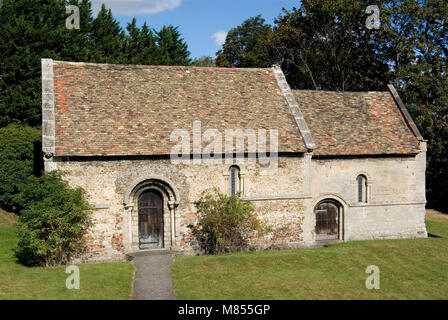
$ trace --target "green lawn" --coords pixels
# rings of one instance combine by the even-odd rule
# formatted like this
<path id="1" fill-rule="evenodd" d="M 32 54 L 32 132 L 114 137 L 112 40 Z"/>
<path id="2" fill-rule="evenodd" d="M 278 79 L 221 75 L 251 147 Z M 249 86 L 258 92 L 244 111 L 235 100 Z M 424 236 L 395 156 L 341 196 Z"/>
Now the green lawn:
<path id="1" fill-rule="evenodd" d="M 443 236 L 443 238 L 361 241 L 343 243 L 330 246 L 326 248 L 227 254 L 218 256 L 208 256 L 177 258 L 172 268 L 174 285 L 177 299 L 448 299 L 448 216 L 432 210 L 427 210 L 427 223 L 428 231 Z M 380 269 L 380 290 L 366 290 L 365 282 L 368 275 L 365 271 L 368 265 L 377 265 Z"/>
<path id="2" fill-rule="evenodd" d="M 65 267 L 54 268 L 50 269 L 44 268 L 28 268 L 16 263 L 12 250 L 17 242 L 14 225 L 15 216 L 0 210 L 0 299 L 129 299 L 131 294 L 134 271 L 132 263 L 128 262 L 84 265 L 79 265 L 80 273 L 80 290 L 68 290 L 66 287 L 66 279 L 69 275 L 65 273 Z"/>

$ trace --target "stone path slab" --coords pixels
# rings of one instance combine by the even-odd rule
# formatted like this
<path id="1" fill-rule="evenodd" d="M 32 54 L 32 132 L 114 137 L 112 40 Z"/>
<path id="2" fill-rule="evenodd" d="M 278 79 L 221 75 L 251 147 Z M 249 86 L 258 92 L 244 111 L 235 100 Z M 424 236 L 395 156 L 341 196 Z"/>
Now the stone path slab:
<path id="1" fill-rule="evenodd" d="M 171 266 L 174 260 L 174 254 L 161 251 L 157 253 L 152 252 L 144 253 L 139 253 L 131 256 L 136 269 L 134 283 L 132 300 L 175 300 L 171 274 Z"/>

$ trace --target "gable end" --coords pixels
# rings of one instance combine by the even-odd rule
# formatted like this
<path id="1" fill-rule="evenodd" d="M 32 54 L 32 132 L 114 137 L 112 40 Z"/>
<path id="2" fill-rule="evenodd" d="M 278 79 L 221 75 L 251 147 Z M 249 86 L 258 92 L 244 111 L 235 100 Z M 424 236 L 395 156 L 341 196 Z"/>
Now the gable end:
<path id="1" fill-rule="evenodd" d="M 389 83 L 388 87 L 395 101 L 399 107 L 401 112 L 412 131 L 419 141 L 424 141 L 424 139 L 420 133 L 411 116 L 406 108 L 404 104 L 393 85 Z"/>

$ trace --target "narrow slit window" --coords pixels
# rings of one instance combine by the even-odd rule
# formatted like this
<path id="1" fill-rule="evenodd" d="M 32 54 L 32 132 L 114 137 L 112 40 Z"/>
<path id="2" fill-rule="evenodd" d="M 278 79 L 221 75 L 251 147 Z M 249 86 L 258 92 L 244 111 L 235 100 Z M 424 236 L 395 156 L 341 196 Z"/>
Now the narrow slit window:
<path id="1" fill-rule="evenodd" d="M 360 175 L 357 177 L 358 191 L 358 202 L 363 203 L 367 202 L 367 179 L 364 175 Z"/>
<path id="2" fill-rule="evenodd" d="M 239 192 L 239 182 L 240 176 L 239 171 L 240 171 L 238 167 L 234 166 L 233 165 L 230 169 L 230 195 L 234 195 Z"/>

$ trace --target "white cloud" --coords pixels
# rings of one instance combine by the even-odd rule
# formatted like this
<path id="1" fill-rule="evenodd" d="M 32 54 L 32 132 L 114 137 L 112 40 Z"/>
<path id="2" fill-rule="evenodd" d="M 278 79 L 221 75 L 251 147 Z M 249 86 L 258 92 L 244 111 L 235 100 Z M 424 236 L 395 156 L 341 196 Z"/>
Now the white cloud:
<path id="1" fill-rule="evenodd" d="M 111 9 L 114 16 L 119 15 L 130 15 L 147 14 L 151 14 L 173 9 L 178 8 L 181 4 L 182 0 L 92 0 L 92 10 L 96 17 L 96 15 L 100 9 L 103 2 L 106 6 L 106 8 Z"/>
<path id="2" fill-rule="evenodd" d="M 225 42 L 227 34 L 227 32 L 222 30 L 216 32 L 211 36 L 214 40 L 215 44 L 217 47 L 221 47 Z"/>

